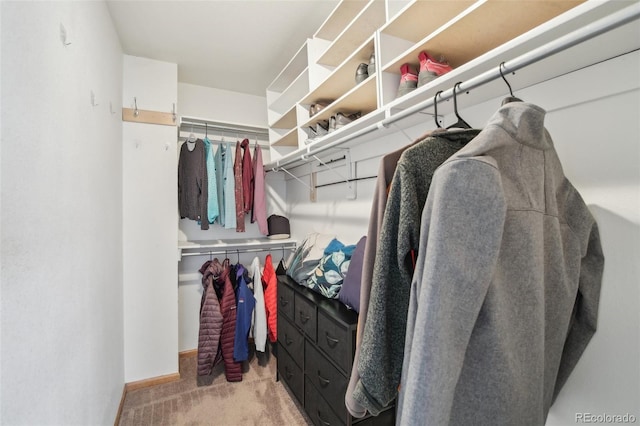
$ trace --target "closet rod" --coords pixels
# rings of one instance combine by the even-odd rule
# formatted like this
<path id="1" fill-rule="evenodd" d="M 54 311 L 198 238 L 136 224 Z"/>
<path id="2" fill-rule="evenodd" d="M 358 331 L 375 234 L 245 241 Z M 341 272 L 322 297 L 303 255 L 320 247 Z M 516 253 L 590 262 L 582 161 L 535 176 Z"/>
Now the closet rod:
<path id="1" fill-rule="evenodd" d="M 290 250 L 295 250 L 297 245 L 285 245 L 283 246 L 279 246 L 259 248 L 243 249 L 232 249 L 217 251 L 206 251 L 196 252 L 182 253 L 182 256 L 194 256 L 213 255 L 226 254 L 224 255 L 233 254 L 247 253 L 258 252 L 273 251 Z"/>
<path id="2" fill-rule="evenodd" d="M 262 137 L 267 141 L 269 136 L 268 129 L 255 126 L 250 126 L 237 124 L 225 123 L 195 118 L 181 117 L 180 130 L 189 131 L 194 128 L 210 130 L 213 132 L 219 132 L 240 135 L 253 135 Z"/>
<path id="3" fill-rule="evenodd" d="M 534 63 L 584 42 L 640 18 L 640 2 L 634 4 L 556 39 L 504 63 L 503 72 L 507 73 L 514 72 Z M 345 143 L 351 140 L 383 128 L 387 128 L 393 123 L 425 109 L 433 107 L 433 98 L 429 98 L 376 123 L 315 149 L 308 147 L 302 157 L 307 157 L 315 155 Z M 459 90 L 467 91 L 488 83 L 501 77 L 499 64 L 494 68 L 489 70 L 458 85 Z M 272 170 L 304 160 L 299 153 L 281 162 L 277 159 L 275 166 L 271 167 Z M 441 93 L 438 103 L 453 97 L 453 87 Z"/>

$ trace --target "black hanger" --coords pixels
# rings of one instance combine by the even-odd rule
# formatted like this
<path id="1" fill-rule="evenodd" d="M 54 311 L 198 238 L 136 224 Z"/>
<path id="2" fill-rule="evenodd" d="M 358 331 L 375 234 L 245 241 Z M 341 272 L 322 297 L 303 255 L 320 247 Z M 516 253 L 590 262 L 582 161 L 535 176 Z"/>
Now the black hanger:
<path id="1" fill-rule="evenodd" d="M 437 92 L 434 97 L 434 118 L 437 128 L 441 129 L 442 127 L 439 122 L 438 119 L 437 100 L 438 94 L 439 96 L 442 92 L 442 90 L 441 90 Z"/>
<path id="2" fill-rule="evenodd" d="M 465 120 L 461 118 L 458 112 L 457 106 L 457 102 L 456 89 L 462 82 L 457 82 L 454 87 L 453 90 L 454 110 L 455 114 L 458 119 L 456 123 L 452 125 L 447 127 L 447 129 L 455 128 L 470 129 L 471 129 L 471 127 Z"/>
<path id="3" fill-rule="evenodd" d="M 510 96 L 504 98 L 501 104 L 502 105 L 504 105 L 511 102 L 522 102 L 522 100 L 514 96 L 511 86 L 504 75 L 502 69 L 504 65 L 505 67 L 505 62 L 502 62 L 499 66 L 499 71 L 502 78 L 506 84 L 509 90 Z"/>

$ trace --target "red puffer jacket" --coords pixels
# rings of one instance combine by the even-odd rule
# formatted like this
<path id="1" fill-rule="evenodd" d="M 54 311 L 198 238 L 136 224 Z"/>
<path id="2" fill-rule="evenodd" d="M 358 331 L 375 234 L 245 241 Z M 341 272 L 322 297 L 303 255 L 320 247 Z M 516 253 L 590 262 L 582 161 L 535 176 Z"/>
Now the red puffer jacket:
<path id="1" fill-rule="evenodd" d="M 198 270 L 203 276 L 202 280 L 203 292 L 201 300 L 200 315 L 197 362 L 197 372 L 198 376 L 206 376 L 210 374 L 215 364 L 215 361 L 218 356 L 220 337 L 223 325 L 223 319 L 217 295 L 214 288 L 214 281 L 217 277 L 214 274 L 211 265 L 212 261 L 208 261 Z"/>
<path id="2" fill-rule="evenodd" d="M 268 335 L 270 342 L 277 342 L 277 277 L 272 262 L 272 256 L 268 254 L 265 260 L 265 265 L 262 277 L 262 281 L 264 290 L 264 298 L 267 321 Z"/>

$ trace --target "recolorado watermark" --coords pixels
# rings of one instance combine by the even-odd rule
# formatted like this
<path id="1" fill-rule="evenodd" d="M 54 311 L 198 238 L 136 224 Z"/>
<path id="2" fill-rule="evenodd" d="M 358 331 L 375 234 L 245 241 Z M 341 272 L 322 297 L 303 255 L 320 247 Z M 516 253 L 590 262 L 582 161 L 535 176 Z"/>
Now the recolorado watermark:
<path id="1" fill-rule="evenodd" d="M 576 423 L 593 424 L 631 424 L 637 422 L 637 418 L 635 415 L 627 413 L 623 414 L 610 414 L 604 413 L 600 414 L 588 413 L 576 413 L 575 417 Z"/>

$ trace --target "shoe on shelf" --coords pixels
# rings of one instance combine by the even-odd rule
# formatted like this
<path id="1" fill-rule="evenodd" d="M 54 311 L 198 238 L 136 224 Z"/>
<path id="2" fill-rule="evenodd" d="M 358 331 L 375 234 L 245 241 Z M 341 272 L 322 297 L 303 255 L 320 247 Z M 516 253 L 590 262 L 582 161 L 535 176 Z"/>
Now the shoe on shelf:
<path id="1" fill-rule="evenodd" d="M 405 95 L 409 93 L 417 88 L 418 79 L 418 75 L 415 74 L 411 68 L 411 64 L 406 63 L 401 66 L 401 75 L 400 82 L 397 94 L 397 98 Z"/>
<path id="2" fill-rule="evenodd" d="M 313 142 L 318 136 L 316 132 L 316 130 L 314 126 L 308 126 L 306 130 L 307 130 L 308 137 L 305 141 L 304 140 L 305 144 L 309 144 Z"/>
<path id="3" fill-rule="evenodd" d="M 309 110 L 309 115 L 310 119 L 312 117 L 318 113 L 328 105 L 332 102 L 324 101 L 319 101 L 314 104 L 310 105 Z"/>
<path id="4" fill-rule="evenodd" d="M 329 127 L 328 132 L 330 133 L 336 130 L 336 116 L 331 116 L 329 120 Z"/>
<path id="5" fill-rule="evenodd" d="M 376 70 L 375 55 L 375 53 L 372 53 L 370 57 L 369 63 L 368 66 L 368 75 L 370 76 L 374 74 Z"/>
<path id="6" fill-rule="evenodd" d="M 329 120 L 322 120 L 317 123 L 316 122 L 315 132 L 317 137 L 321 137 L 329 133 Z"/>
<path id="7" fill-rule="evenodd" d="M 336 130 L 356 120 L 361 117 L 361 112 L 354 113 L 347 116 L 340 112 L 336 114 L 335 119 L 335 128 Z"/>
<path id="8" fill-rule="evenodd" d="M 356 71 L 355 78 L 356 84 L 359 84 L 368 78 L 368 64 L 364 63 L 361 63 L 358 67 Z"/>
<path id="9" fill-rule="evenodd" d="M 452 67 L 442 57 L 440 61 L 437 61 L 430 56 L 427 52 L 424 51 L 419 54 L 420 66 L 418 77 L 418 88 L 426 84 L 440 76 L 452 70 Z"/>

